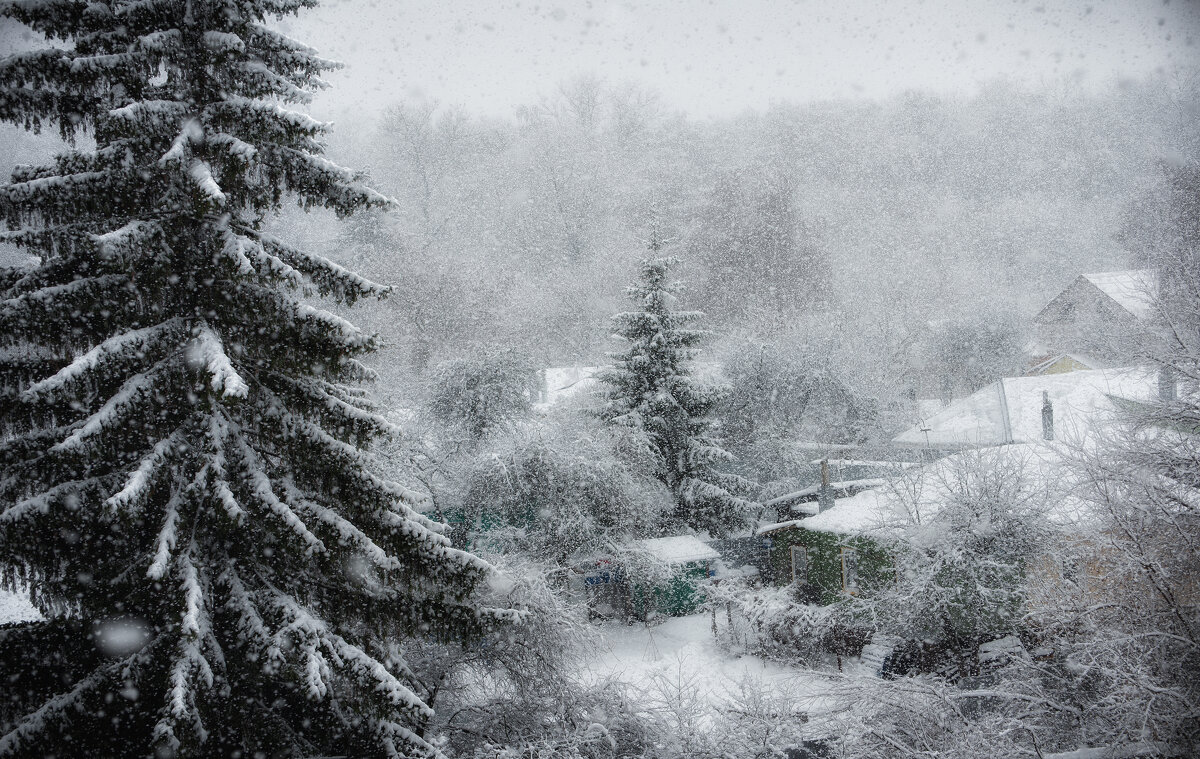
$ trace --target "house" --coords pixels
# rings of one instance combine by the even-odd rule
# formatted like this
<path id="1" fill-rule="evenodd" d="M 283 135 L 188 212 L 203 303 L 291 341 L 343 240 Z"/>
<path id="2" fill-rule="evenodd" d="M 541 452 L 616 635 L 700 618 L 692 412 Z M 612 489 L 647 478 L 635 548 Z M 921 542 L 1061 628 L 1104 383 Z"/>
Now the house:
<path id="1" fill-rule="evenodd" d="M 1068 495 L 1069 483 L 1064 481 L 1059 444 L 1047 440 L 994 447 L 985 451 L 962 451 L 918 468 L 911 468 L 885 485 L 840 498 L 819 513 L 761 527 L 756 534 L 769 545 L 771 560 L 770 580 L 777 585 L 797 584 L 809 603 L 829 604 L 846 595 L 855 595 L 893 580 L 894 567 L 887 544 L 903 526 L 928 521 L 967 486 L 974 472 L 999 472 L 1001 477 L 1025 478 L 1025 488 L 1030 492 L 1044 491 L 1048 518 L 1060 524 L 1072 524 L 1082 510 L 1078 500 Z"/>
<path id="2" fill-rule="evenodd" d="M 1159 392 L 1158 376 L 1155 371 L 1143 368 L 1102 369 L 1001 379 L 933 414 L 894 438 L 893 445 L 904 448 L 921 448 L 941 454 L 963 449 L 1035 442 L 1048 439 L 1071 439 L 1085 436 L 1092 427 L 1111 415 L 1115 409 L 1114 398 L 1148 400 Z"/>
<path id="3" fill-rule="evenodd" d="M 660 570 L 655 581 L 647 585 L 635 587 L 635 599 L 640 598 L 645 610 L 651 608 L 669 616 L 682 616 L 694 613 L 703 601 L 701 586 L 715 573 L 715 561 L 721 557 L 716 550 L 693 535 L 676 536 L 639 540 L 636 545 L 641 552 L 659 564 Z"/>
<path id="4" fill-rule="evenodd" d="M 1081 369 L 1098 369 L 1126 363 L 1133 358 L 1138 338 L 1145 333 L 1153 316 L 1158 280 L 1149 269 L 1081 274 L 1033 318 L 1035 337 L 1028 351 L 1033 355 L 1028 374 L 1044 374 Z"/>
<path id="5" fill-rule="evenodd" d="M 828 604 L 845 595 L 855 595 L 892 579 L 893 564 L 887 552 L 871 535 L 879 523 L 879 491 L 867 490 L 846 498 L 834 499 L 832 505 L 816 514 L 760 527 L 756 532 L 770 553 L 770 580 L 777 585 L 794 584 L 808 603 Z"/>
<path id="6" fill-rule="evenodd" d="M 813 472 L 819 472 L 819 483 L 798 488 L 787 486 L 797 481 L 792 478 L 771 484 L 771 488 L 761 495 L 761 502 L 767 513 L 777 515 L 791 513 L 811 515 L 821 511 L 820 502 L 833 498 L 844 498 L 854 494 L 883 484 L 907 468 L 919 466 L 918 462 L 827 457 L 806 462 L 805 468 L 812 467 Z"/>

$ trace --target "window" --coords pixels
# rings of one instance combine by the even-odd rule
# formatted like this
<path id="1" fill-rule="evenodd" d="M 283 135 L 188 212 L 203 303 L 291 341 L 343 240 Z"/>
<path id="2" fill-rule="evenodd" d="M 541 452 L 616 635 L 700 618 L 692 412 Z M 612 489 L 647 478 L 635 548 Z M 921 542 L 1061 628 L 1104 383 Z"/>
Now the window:
<path id="1" fill-rule="evenodd" d="M 808 572 L 807 549 L 803 546 L 794 545 L 790 547 L 791 556 L 792 582 L 798 584 L 808 584 Z"/>
<path id="2" fill-rule="evenodd" d="M 857 578 L 858 580 L 857 555 L 856 550 L 852 548 L 844 547 L 841 550 L 842 572 L 842 586 L 845 591 L 851 593 L 856 593 L 858 589 Z"/>

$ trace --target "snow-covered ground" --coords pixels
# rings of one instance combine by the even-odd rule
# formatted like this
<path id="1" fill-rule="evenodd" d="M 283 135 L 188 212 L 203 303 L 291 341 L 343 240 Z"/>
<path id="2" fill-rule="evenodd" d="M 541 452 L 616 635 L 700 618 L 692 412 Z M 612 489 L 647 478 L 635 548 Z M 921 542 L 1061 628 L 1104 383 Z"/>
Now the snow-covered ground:
<path id="1" fill-rule="evenodd" d="M 26 593 L 14 593 L 4 590 L 0 590 L 0 625 L 14 622 L 27 621 L 41 619 L 41 615 L 30 601 Z"/>
<path id="2" fill-rule="evenodd" d="M 644 689 L 655 689 L 663 683 L 684 684 L 715 703 L 724 699 L 743 682 L 758 681 L 777 690 L 787 690 L 800 698 L 819 695 L 829 674 L 789 667 L 754 656 L 729 654 L 717 647 L 711 628 L 711 618 L 707 612 L 668 620 L 651 628 L 639 623 L 631 626 L 611 622 L 600 627 L 598 648 L 588 667 L 588 673 L 598 680 L 610 677 Z"/>

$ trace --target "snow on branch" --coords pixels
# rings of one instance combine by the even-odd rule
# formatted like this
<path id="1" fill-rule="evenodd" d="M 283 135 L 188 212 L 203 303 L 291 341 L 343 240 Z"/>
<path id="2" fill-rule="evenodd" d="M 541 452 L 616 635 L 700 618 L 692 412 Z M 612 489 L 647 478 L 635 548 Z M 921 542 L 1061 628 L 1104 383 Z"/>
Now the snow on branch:
<path id="1" fill-rule="evenodd" d="M 104 72 L 114 69 L 139 66 L 144 57 L 139 53 L 124 52 L 126 53 L 107 54 L 91 56 L 82 56 L 71 59 L 70 66 L 70 72 L 74 74 Z"/>
<path id="2" fill-rule="evenodd" d="M 359 403 L 353 403 L 338 394 L 335 386 L 331 383 L 310 378 L 297 378 L 273 371 L 270 376 L 272 380 L 292 389 L 295 393 L 303 396 L 305 400 L 323 408 L 335 415 L 365 426 L 383 435 L 398 435 L 402 430 L 379 414 L 365 408 Z"/>
<path id="3" fill-rule="evenodd" d="M 263 89 L 284 101 L 303 104 L 309 104 L 312 99 L 312 93 L 299 87 L 287 78 L 272 70 L 264 63 L 257 61 L 242 61 L 240 67 L 248 79 L 257 81 Z"/>
<path id="4" fill-rule="evenodd" d="M 339 62 L 319 57 L 316 50 L 300 42 L 262 24 L 252 23 L 249 25 L 251 44 L 270 54 L 272 59 L 291 68 L 315 74 L 319 72 L 339 69 L 344 66 Z"/>
<path id="5" fill-rule="evenodd" d="M 108 111 L 108 115 L 110 119 L 136 124 L 142 124 L 160 126 L 176 122 L 189 111 L 190 105 L 184 102 L 169 100 L 147 100 L 133 102 L 128 105 Z"/>
<path id="6" fill-rule="evenodd" d="M 101 257 L 107 259 L 117 259 L 127 256 L 132 253 L 139 253 L 149 247 L 147 243 L 162 234 L 161 228 L 157 223 L 137 220 L 129 223 L 111 232 L 90 236 L 96 244 Z"/>
<path id="7" fill-rule="evenodd" d="M 66 500 L 76 496 L 88 486 L 97 485 L 100 481 L 100 477 L 87 478 L 87 479 L 64 482 L 48 490 L 18 502 L 4 510 L 0 517 L 0 525 L 14 523 L 34 513 L 46 514 L 54 502 L 60 500 Z"/>
<path id="8" fill-rule="evenodd" d="M 129 475 L 122 490 L 107 499 L 104 504 L 107 508 L 118 509 L 125 508 L 130 504 L 141 500 L 146 493 L 154 478 L 182 438 L 182 428 L 158 442 L 149 454 L 142 459 L 137 468 Z"/>
<path id="9" fill-rule="evenodd" d="M 245 518 L 245 512 L 241 507 L 228 484 L 228 476 L 226 470 L 226 458 L 224 445 L 228 432 L 228 423 L 220 414 L 214 414 L 210 417 L 207 433 L 212 452 L 202 474 L 209 479 L 210 492 L 215 496 L 227 514 L 234 523 L 239 523 Z"/>
<path id="10" fill-rule="evenodd" d="M 306 551 L 310 555 L 315 552 L 323 553 L 327 550 L 323 542 L 310 531 L 302 519 L 285 503 L 278 498 L 274 492 L 270 478 L 266 473 L 260 457 L 245 442 L 238 429 L 232 428 L 230 437 L 236 442 L 252 494 L 308 545 Z"/>
<path id="11" fill-rule="evenodd" d="M 254 267 L 246 253 L 249 242 L 251 252 L 257 246 L 250 240 L 229 230 L 224 230 L 224 240 L 221 252 L 223 256 L 233 262 L 240 274 L 248 274 L 254 271 Z"/>
<path id="12" fill-rule="evenodd" d="M 57 451 L 66 451 L 78 448 L 86 442 L 106 429 L 116 426 L 121 415 L 135 405 L 139 400 L 153 389 L 158 370 L 164 363 L 159 361 L 152 369 L 129 378 L 113 396 L 75 432 L 52 448 Z"/>
<path id="13" fill-rule="evenodd" d="M 204 115 L 204 120 L 227 120 L 231 123 L 244 127 L 275 126 L 283 125 L 284 129 L 277 132 L 275 136 L 281 137 L 286 133 L 297 132 L 309 137 L 315 137 L 327 131 L 329 125 L 301 112 L 288 109 L 275 103 L 233 95 L 207 106 Z"/>
<path id="14" fill-rule="evenodd" d="M 245 43 L 238 35 L 231 33 L 211 30 L 204 32 L 202 37 L 203 43 L 208 50 L 216 53 L 233 51 L 242 52 L 245 50 Z"/>
<path id="15" fill-rule="evenodd" d="M 246 162 L 252 160 L 257 154 L 257 148 L 250 144 L 232 135 L 223 132 L 209 137 L 206 142 L 210 145 L 224 147 L 231 156 Z"/>
<path id="16" fill-rule="evenodd" d="M 157 31 L 137 37 L 136 43 L 140 49 L 149 52 L 165 52 L 171 48 L 179 45 L 182 39 L 182 33 L 177 29 L 170 29 Z"/>
<path id="17" fill-rule="evenodd" d="M 126 661 L 117 661 L 96 670 L 91 674 L 77 683 L 71 690 L 47 700 L 40 708 L 25 717 L 0 739 L 0 756 L 20 756 L 31 741 L 45 735 L 49 724 L 69 710 L 74 711 L 82 697 L 89 692 L 101 686 L 120 669 L 125 665 Z"/>
<path id="18" fill-rule="evenodd" d="M 147 571 L 147 578 L 153 580 L 160 580 L 165 574 L 170 560 L 171 554 L 176 545 L 179 514 L 178 510 L 183 497 L 184 490 L 176 490 L 172 495 L 165 507 L 164 521 L 156 542 L 156 551 L 154 559 Z"/>
<path id="19" fill-rule="evenodd" d="M 233 366 L 225 352 L 221 339 L 211 327 L 203 325 L 193 340 L 189 344 L 187 350 L 187 359 L 189 366 L 206 371 L 211 375 L 210 387 L 224 397 L 248 398 L 249 387 Z"/>
<path id="20" fill-rule="evenodd" d="M 259 648 L 265 652 L 268 660 L 275 663 L 281 663 L 283 659 L 282 651 L 275 644 L 250 593 L 245 587 L 232 560 L 227 560 L 224 571 L 218 576 L 217 581 L 229 588 L 225 608 L 237 615 L 238 622 L 239 638 L 243 641 L 257 644 Z"/>
<path id="21" fill-rule="evenodd" d="M 224 205 L 227 198 L 213 176 L 210 166 L 204 161 L 197 159 L 193 159 L 188 166 L 187 173 L 189 177 L 206 196 L 219 205 Z"/>
<path id="22" fill-rule="evenodd" d="M 52 195 L 81 189 L 86 192 L 101 192 L 111 178 L 108 172 L 82 172 L 73 174 L 49 176 L 13 183 L 0 187 L 0 202 L 6 202 L 15 205 L 19 203 L 28 204 L 35 201 L 45 203 L 54 199 Z M 96 188 L 85 187 L 92 184 L 100 186 Z"/>
<path id="23" fill-rule="evenodd" d="M 371 720 L 371 729 L 381 740 L 386 752 L 387 759 L 404 759 L 412 754 L 406 751 L 402 752 L 396 745 L 397 740 L 404 744 L 417 748 L 421 753 L 436 757 L 440 755 L 436 748 L 411 730 L 396 722 L 377 720 Z"/>
<path id="24" fill-rule="evenodd" d="M 434 713 L 416 694 L 393 675 L 376 659 L 330 630 L 323 621 L 315 617 L 288 595 L 276 591 L 272 600 L 279 610 L 293 621 L 285 630 L 296 631 L 309 640 L 317 640 L 344 666 L 362 682 L 371 685 L 373 690 L 381 695 L 394 707 L 409 712 L 419 719 L 429 720 Z"/>
<path id="25" fill-rule="evenodd" d="M 266 251 L 309 276 L 322 294 L 334 296 L 344 301 L 351 302 L 360 297 L 385 295 L 391 291 L 391 287 L 375 283 L 341 266 L 325 257 L 296 249 L 272 237 L 265 235 L 257 235 Z"/>
<path id="26" fill-rule="evenodd" d="M 161 167 L 174 162 L 180 162 L 191 154 L 191 146 L 202 141 L 204 137 L 203 129 L 198 120 L 193 118 L 183 122 L 179 132 L 168 151 L 162 155 L 158 162 Z"/>
<path id="27" fill-rule="evenodd" d="M 304 650 L 306 664 L 304 677 L 308 696 L 311 700 L 318 701 L 324 698 L 328 691 L 326 681 L 331 674 L 327 661 L 314 644 L 309 644 Z"/>
<path id="28" fill-rule="evenodd" d="M 282 145 L 272 145 L 263 147 L 264 161 L 278 166 L 286 173 L 288 187 L 302 196 L 307 204 L 320 204 L 344 215 L 363 207 L 385 207 L 394 206 L 395 202 L 363 184 L 355 173 L 318 155 Z"/>
<path id="29" fill-rule="evenodd" d="M 111 337 L 77 358 L 54 375 L 32 385 L 21 394 L 25 400 L 33 400 L 40 396 L 60 392 L 73 383 L 103 368 L 108 360 L 120 357 L 130 357 L 137 353 L 145 353 L 152 346 L 167 336 L 181 325 L 180 320 L 174 319 L 154 326 L 128 332 Z"/>
<path id="30" fill-rule="evenodd" d="M 286 496 L 293 505 L 308 512 L 335 531 L 340 541 L 346 544 L 358 546 L 373 563 L 383 569 L 402 569 L 403 565 L 379 546 L 359 528 L 332 509 L 308 499 L 290 481 L 284 481 L 283 485 Z"/>
<path id="31" fill-rule="evenodd" d="M 194 680 L 197 674 L 208 688 L 214 683 L 213 672 L 201 649 L 201 639 L 210 632 L 210 622 L 204 604 L 204 592 L 197 569 L 191 558 L 198 550 L 194 542 L 179 557 L 181 588 L 184 593 L 184 606 L 180 620 L 180 638 L 176 656 L 169 671 L 167 700 L 162 716 L 153 729 L 155 744 L 177 751 L 181 744 L 176 732 L 178 725 L 187 724 L 202 743 L 207 736 L 196 702 L 196 690 Z"/>
<path id="32" fill-rule="evenodd" d="M 349 321 L 331 312 L 317 308 L 305 303 L 296 303 L 294 307 L 298 320 L 321 325 L 326 333 L 339 337 L 345 346 L 352 349 L 368 349 L 374 345 L 373 338 L 359 329 Z"/>

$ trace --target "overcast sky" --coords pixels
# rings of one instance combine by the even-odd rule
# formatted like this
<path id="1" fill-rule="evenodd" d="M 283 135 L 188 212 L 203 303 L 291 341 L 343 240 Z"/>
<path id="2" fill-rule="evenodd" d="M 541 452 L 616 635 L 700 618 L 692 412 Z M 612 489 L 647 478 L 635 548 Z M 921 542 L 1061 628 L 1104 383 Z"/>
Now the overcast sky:
<path id="1" fill-rule="evenodd" d="M 1194 66 L 1200 55 L 1200 3 L 1195 0 L 1030 0 L 594 0 L 326 0 L 320 8 L 286 24 L 289 32 L 349 66 L 330 77 L 334 89 L 320 95 L 314 109 L 321 115 L 343 114 L 348 109 L 372 111 L 398 99 L 428 98 L 502 116 L 572 76 L 590 72 L 613 84 L 633 80 L 657 89 L 668 106 L 704 117 L 766 106 L 772 101 L 884 96 L 912 88 L 948 92 L 970 92 L 982 82 L 1002 77 L 1030 86 L 1075 79 L 1095 88 L 1123 76 L 1140 77 L 1155 70 Z"/>

